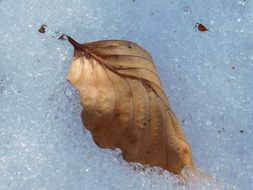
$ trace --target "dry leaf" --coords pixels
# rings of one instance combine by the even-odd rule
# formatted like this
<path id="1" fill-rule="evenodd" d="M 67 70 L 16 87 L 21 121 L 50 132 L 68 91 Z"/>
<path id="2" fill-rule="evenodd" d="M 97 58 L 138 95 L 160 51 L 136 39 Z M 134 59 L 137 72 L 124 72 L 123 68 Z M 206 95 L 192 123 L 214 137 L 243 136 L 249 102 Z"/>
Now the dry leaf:
<path id="1" fill-rule="evenodd" d="M 118 40 L 109 40 L 80 44 L 67 35 L 69 41 L 74 47 L 74 54 L 67 78 L 78 90 L 83 108 L 82 119 L 85 127 L 91 131 L 94 140 L 97 145 L 102 148 L 120 148 L 124 159 L 130 162 L 138 162 L 145 165 L 158 166 L 174 173 L 179 174 L 184 166 L 193 166 L 191 151 L 189 146 L 177 120 L 175 115 L 169 107 L 167 98 L 161 87 L 161 83 L 154 64 L 149 53 L 133 42 Z"/>

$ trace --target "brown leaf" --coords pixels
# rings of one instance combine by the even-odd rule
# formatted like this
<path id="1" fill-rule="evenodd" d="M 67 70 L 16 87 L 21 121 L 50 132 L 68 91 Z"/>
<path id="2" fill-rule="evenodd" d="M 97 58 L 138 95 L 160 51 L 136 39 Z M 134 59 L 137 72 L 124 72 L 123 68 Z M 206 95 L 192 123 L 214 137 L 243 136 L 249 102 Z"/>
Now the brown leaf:
<path id="1" fill-rule="evenodd" d="M 83 122 L 86 128 L 91 131 L 94 140 L 97 145 L 102 148 L 120 148 L 124 159 L 130 162 L 138 162 L 142 164 L 153 166 L 159 166 L 173 173 L 179 174 L 184 166 L 192 166 L 193 162 L 190 148 L 180 127 L 175 115 L 169 107 L 168 100 L 162 89 L 161 83 L 154 64 L 149 53 L 136 44 L 132 42 L 120 40 L 109 40 L 80 44 L 67 35 L 69 41 L 74 47 L 74 55 L 68 72 L 67 79 L 78 89 L 83 108 L 82 117 Z"/>
<path id="2" fill-rule="evenodd" d="M 199 31 L 204 32 L 208 31 L 208 30 L 204 25 L 200 23 L 196 23 L 195 26 Z"/>

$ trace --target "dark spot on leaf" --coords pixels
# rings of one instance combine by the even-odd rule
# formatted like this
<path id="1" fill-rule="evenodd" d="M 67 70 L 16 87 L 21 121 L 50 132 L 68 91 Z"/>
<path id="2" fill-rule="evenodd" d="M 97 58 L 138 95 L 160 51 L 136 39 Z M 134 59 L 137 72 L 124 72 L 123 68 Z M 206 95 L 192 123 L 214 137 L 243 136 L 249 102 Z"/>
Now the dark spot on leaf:
<path id="1" fill-rule="evenodd" d="M 133 47 L 129 44 L 128 43 L 128 48 L 131 49 Z"/>
<path id="2" fill-rule="evenodd" d="M 204 25 L 200 23 L 196 23 L 195 25 L 195 29 L 196 27 L 199 31 L 204 32 L 208 31 L 208 30 Z"/>
<path id="3" fill-rule="evenodd" d="M 46 27 L 48 26 L 44 24 L 42 25 L 41 26 L 38 31 L 38 32 L 43 33 L 45 33 L 45 27 Z"/>
<path id="4" fill-rule="evenodd" d="M 183 151 L 184 153 L 188 153 L 188 149 L 185 147 L 184 146 Z"/>
<path id="5" fill-rule="evenodd" d="M 115 117 L 119 117 L 121 114 L 120 113 L 116 113 L 115 116 Z"/>

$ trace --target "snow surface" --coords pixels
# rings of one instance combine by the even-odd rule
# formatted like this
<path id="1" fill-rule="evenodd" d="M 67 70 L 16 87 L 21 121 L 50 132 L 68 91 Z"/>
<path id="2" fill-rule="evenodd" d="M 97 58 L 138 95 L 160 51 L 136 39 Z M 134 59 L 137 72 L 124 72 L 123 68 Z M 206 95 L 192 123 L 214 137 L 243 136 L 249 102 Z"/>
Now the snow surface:
<path id="1" fill-rule="evenodd" d="M 52 190 L 127 189 L 184 189 L 188 190 L 199 189 L 229 189 L 248 190 L 253 189 L 253 78 L 253 0 L 181 0 L 84 0 L 21 0 L 0 0 L 0 151 L 0 190 Z M 119 151 L 100 149 L 94 144 L 88 131 L 83 129 L 80 114 L 81 108 L 77 91 L 64 79 L 74 51 L 70 44 L 51 37 L 58 31 L 66 33 L 81 42 L 87 42 L 104 39 L 126 39 L 136 42 L 152 53 L 155 62 L 171 104 L 179 119 L 191 145 L 195 162 L 199 169 L 212 175 L 215 179 L 200 180 L 200 175 L 192 176 L 192 182 L 185 186 L 180 185 L 177 179 L 167 172 L 152 168 L 144 169 L 137 165 L 130 165 L 121 158 Z M 195 27 L 195 23 L 202 23 L 208 28 L 208 32 L 200 32 Z M 42 34 L 37 31 L 42 24 L 47 24 L 46 33 Z"/>

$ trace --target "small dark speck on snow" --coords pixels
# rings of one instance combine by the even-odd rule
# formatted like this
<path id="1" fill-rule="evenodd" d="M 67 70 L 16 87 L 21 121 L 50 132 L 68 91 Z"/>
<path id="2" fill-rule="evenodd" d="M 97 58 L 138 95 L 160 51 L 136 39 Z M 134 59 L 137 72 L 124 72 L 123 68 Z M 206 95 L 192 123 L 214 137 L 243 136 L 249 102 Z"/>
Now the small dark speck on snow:
<path id="1" fill-rule="evenodd" d="M 199 31 L 203 32 L 207 32 L 208 30 L 204 25 L 200 23 L 196 23 L 195 25 L 195 29 L 196 27 Z"/>
<path id="2" fill-rule="evenodd" d="M 42 24 L 40 28 L 39 27 L 38 32 L 43 33 L 45 33 L 45 27 L 47 27 L 47 25 L 43 24 Z"/>
<path id="3" fill-rule="evenodd" d="M 217 132 L 219 133 L 226 131 L 225 130 L 223 127 L 222 129 Z"/>

